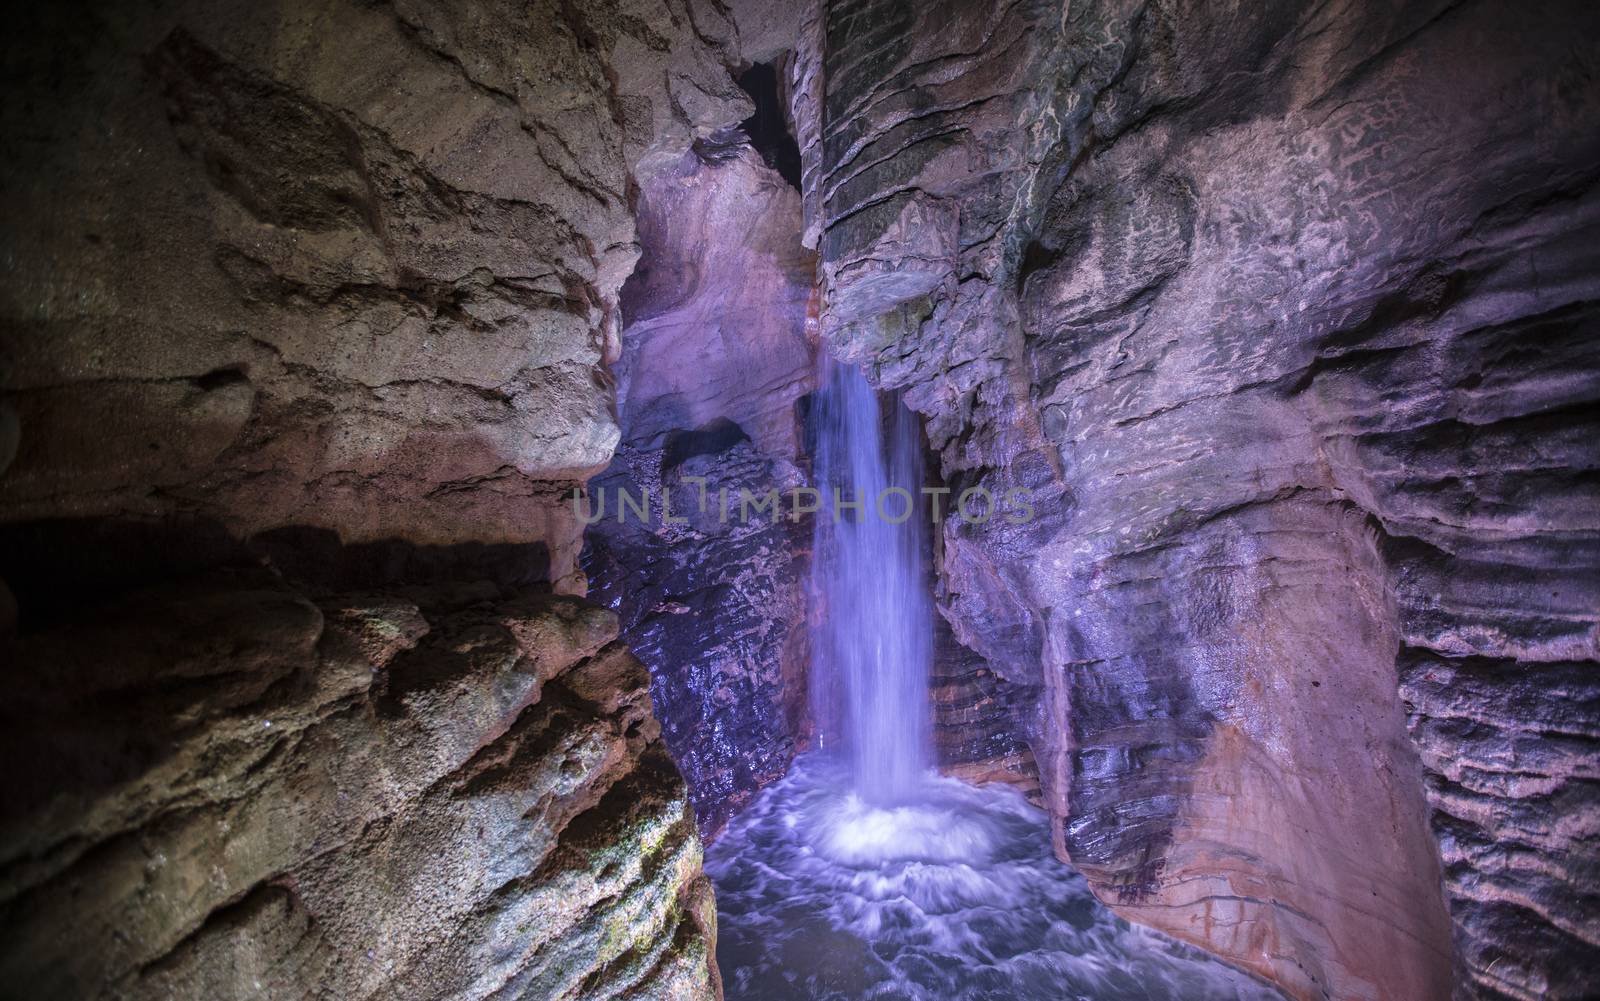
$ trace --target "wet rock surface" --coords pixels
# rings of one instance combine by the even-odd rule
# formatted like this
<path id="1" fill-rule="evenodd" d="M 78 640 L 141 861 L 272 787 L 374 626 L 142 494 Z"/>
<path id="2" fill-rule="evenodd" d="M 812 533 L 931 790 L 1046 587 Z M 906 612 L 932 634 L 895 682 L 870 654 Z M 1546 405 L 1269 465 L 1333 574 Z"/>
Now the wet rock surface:
<path id="1" fill-rule="evenodd" d="M 487 582 L 410 589 L 402 595 L 310 595 L 269 574 L 239 571 L 131 594 L 97 609 L 95 620 L 27 634 L 6 652 L 13 668 L 3 726 L 7 771 L 0 842 L 0 920 L 7 942 L 0 959 L 7 991 L 31 997 L 422 997 L 679 998 L 715 996 L 714 911 L 682 780 L 666 755 L 650 710 L 647 670 L 616 641 L 616 617 L 576 599 L 506 591 Z"/>
<path id="2" fill-rule="evenodd" d="M 930 698 L 933 714 L 931 734 L 935 762 L 940 772 L 977 784 L 1001 782 L 1016 786 L 1036 801 L 1040 793 L 1038 770 L 1028 738 L 1037 734 L 1038 724 L 1034 717 L 1040 696 L 1036 686 L 1020 685 L 997 674 L 986 660 L 956 641 L 945 618 L 936 618 L 930 680 Z"/>
<path id="3" fill-rule="evenodd" d="M 1586 675 L 1597 658 L 1596 398 L 1596 63 L 1571 40 L 1595 29 L 1587 6 L 1564 4 L 1531 18 L 1486 4 L 1307 4 L 1191 9 L 1160 3 L 910 5 L 864 0 L 829 4 L 818 49 L 825 81 L 818 188 L 824 336 L 923 412 L 950 487 L 1031 491 L 1037 514 L 1028 524 L 946 522 L 940 600 L 957 639 L 1038 705 L 1023 706 L 1060 850 L 1120 912 L 1207 947 L 1307 998 L 1582 997 L 1594 991 L 1594 740 Z"/>
<path id="4" fill-rule="evenodd" d="M 593 598 L 618 610 L 625 639 L 652 670 L 656 707 L 668 745 L 686 775 L 704 836 L 713 837 L 756 791 L 784 775 L 806 729 L 806 571 L 810 524 L 789 519 L 789 491 L 805 484 L 798 406 L 816 378 L 805 328 L 815 260 L 800 244 L 800 196 L 737 132 L 714 150 L 700 149 L 659 173 L 641 190 L 639 224 L 643 257 L 623 291 L 623 352 L 615 369 L 623 440 L 611 467 L 591 481 L 582 511 L 590 519 L 583 563 Z M 767 499 L 774 489 L 782 496 L 782 516 Z"/>

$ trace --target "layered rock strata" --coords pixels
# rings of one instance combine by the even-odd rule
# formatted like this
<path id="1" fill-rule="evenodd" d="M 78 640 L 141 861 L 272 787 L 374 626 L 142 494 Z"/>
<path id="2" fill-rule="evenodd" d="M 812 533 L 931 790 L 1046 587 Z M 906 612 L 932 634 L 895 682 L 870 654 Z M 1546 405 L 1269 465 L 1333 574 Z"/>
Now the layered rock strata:
<path id="1" fill-rule="evenodd" d="M 19 11 L 4 44 L 9 85 L 0 104 L 4 279 L 0 293 L 0 654 L 9 670 L 0 898 L 5 992 L 37 997 L 716 997 L 711 908 L 686 789 L 656 732 L 641 666 L 616 644 L 614 615 L 550 596 L 584 590 L 571 490 L 609 462 L 619 437 L 608 364 L 620 354 L 620 287 L 638 259 L 633 202 L 638 184 L 751 111 L 729 74 L 736 29 L 713 3 L 288 3 L 62 4 Z"/>
<path id="2" fill-rule="evenodd" d="M 997 781 L 1015 785 L 1036 802 L 1040 792 L 1037 767 L 1028 738 L 1037 734 L 1036 708 L 1040 700 L 1036 687 L 1021 685 L 998 674 L 987 661 L 956 641 L 948 623 L 941 617 L 935 621 L 934 654 L 930 672 L 930 694 L 934 759 L 939 771 L 979 784 Z"/>
<path id="3" fill-rule="evenodd" d="M 26 12 L 6 43 L 15 81 L 6 94 L 4 293 L 7 471 L 0 483 L 4 519 L 208 516 L 239 537 L 290 525 L 332 530 L 347 544 L 400 537 L 417 544 L 522 543 L 539 576 L 572 584 L 582 533 L 563 498 L 610 459 L 618 438 L 605 362 L 618 356 L 618 291 L 637 260 L 630 186 L 692 141 L 743 119 L 750 107 L 727 73 L 734 28 L 711 4 L 639 3 L 601 9 L 572 4 L 258 4 L 60 5 Z"/>
<path id="4" fill-rule="evenodd" d="M 13 667 L 3 729 L 9 771 L 0 848 L 0 975 L 9 996 L 41 998 L 398 997 L 684 998 L 720 996 L 713 963 L 715 912 L 684 787 L 658 737 L 644 667 L 616 642 L 616 617 L 575 599 L 506 592 L 486 582 L 414 589 L 398 595 L 309 595 L 268 574 L 238 570 L 132 594 L 99 608 L 93 626 L 76 622 L 28 634 L 9 650 Z"/>
<path id="5" fill-rule="evenodd" d="M 971 4 L 844 0 L 826 5 L 819 185 L 825 337 L 924 413 L 950 487 L 1031 491 L 1036 518 L 945 523 L 942 604 L 958 639 L 1022 691 L 1042 691 L 1034 746 L 1060 849 L 1122 913 L 1202 945 L 1308 998 L 1581 997 L 1594 992 L 1594 740 L 1588 672 L 1597 658 L 1596 354 L 1596 60 L 1571 42 L 1594 31 L 1593 10 L 1575 3 L 1526 14 L 1488 4 L 1307 3 L 1188 9 L 1148 2 Z"/>

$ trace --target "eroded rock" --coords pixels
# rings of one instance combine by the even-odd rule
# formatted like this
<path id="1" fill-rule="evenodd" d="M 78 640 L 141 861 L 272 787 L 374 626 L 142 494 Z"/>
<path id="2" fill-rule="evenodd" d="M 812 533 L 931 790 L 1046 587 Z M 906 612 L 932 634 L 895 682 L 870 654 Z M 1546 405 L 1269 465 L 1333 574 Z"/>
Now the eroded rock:
<path id="1" fill-rule="evenodd" d="M 730 75 L 735 28 L 714 3 L 402 3 L 67 5 L 22 12 L 4 46 L 12 80 L 0 105 L 4 280 L 0 285 L 0 640 L 8 673 L 0 873 L 4 989 L 39 997 L 715 997 L 714 914 L 684 783 L 662 748 L 643 669 L 615 642 L 615 616 L 550 594 L 583 590 L 571 489 L 610 461 L 619 436 L 608 364 L 618 356 L 618 293 L 638 258 L 632 191 L 655 171 L 750 111 Z"/>
<path id="2" fill-rule="evenodd" d="M 593 11 L 582 5 L 408 2 L 395 5 L 226 5 L 36 11 L 8 42 L 25 70 L 5 101 L 7 143 L 4 315 L 10 466 L 0 488 L 5 519 L 206 515 L 240 536 L 291 526 L 332 530 L 347 544 L 401 537 L 415 544 L 516 543 L 544 553 L 553 580 L 573 579 L 582 530 L 561 498 L 609 462 L 618 438 L 605 364 L 617 355 L 617 294 L 637 258 L 629 187 L 700 137 L 741 120 L 750 104 L 726 73 L 733 26 L 709 4 L 635 4 Z"/>
<path id="3" fill-rule="evenodd" d="M 799 243 L 801 198 L 740 136 L 735 134 L 714 151 L 687 154 L 673 170 L 663 170 L 641 191 L 639 224 L 644 253 L 622 296 L 627 326 L 616 371 L 623 442 L 611 467 L 591 482 L 583 511 L 591 518 L 584 561 L 593 596 L 618 610 L 627 644 L 651 667 L 656 708 L 668 746 L 685 772 L 704 836 L 712 838 L 752 794 L 784 775 L 806 729 L 806 562 L 811 525 L 746 502 L 781 495 L 805 484 L 798 405 L 814 384 L 812 349 L 805 331 L 815 260 Z"/>
<path id="4" fill-rule="evenodd" d="M 233 574 L 134 595 L 103 608 L 97 622 L 28 634 L 9 650 L 14 698 L 6 706 L 7 775 L 0 922 L 5 927 L 4 978 L 36 997 L 242 997 L 268 991 L 310 996 L 488 997 L 528 991 L 538 997 L 714 998 L 714 918 L 684 784 L 665 753 L 650 709 L 648 672 L 615 641 L 616 617 L 575 599 L 457 589 L 419 592 L 414 602 L 350 594 L 311 599 L 270 576 Z"/>
<path id="5" fill-rule="evenodd" d="M 1446 998 L 1455 980 L 1466 995 L 1579 997 L 1593 991 L 1592 864 L 1593 738 L 1558 701 L 1532 696 L 1544 682 L 1596 660 L 1593 419 L 1600 367 L 1593 356 L 1595 64 L 1568 43 L 1593 14 L 1576 3 L 1531 18 L 1476 5 L 1289 4 L 1224 10 L 1141 3 L 908 5 L 861 0 L 827 5 L 820 177 L 825 335 L 923 413 L 951 488 L 1030 489 L 1039 515 L 1026 525 L 946 523 L 940 600 L 958 639 L 1025 692 L 1042 691 L 1033 743 L 1060 848 L 1112 906 L 1269 976 L 1299 997 Z"/>

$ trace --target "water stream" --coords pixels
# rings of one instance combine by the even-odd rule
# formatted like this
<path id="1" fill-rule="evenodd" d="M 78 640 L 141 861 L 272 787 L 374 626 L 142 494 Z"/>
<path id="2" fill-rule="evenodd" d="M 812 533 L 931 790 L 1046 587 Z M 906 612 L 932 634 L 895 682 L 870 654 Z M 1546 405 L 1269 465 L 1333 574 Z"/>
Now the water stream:
<path id="1" fill-rule="evenodd" d="M 1282 1001 L 1281 995 L 1196 950 L 1115 917 L 1092 897 L 1082 876 L 1052 857 L 1046 816 L 1008 786 L 975 787 L 946 778 L 926 777 L 916 800 L 891 806 L 872 803 L 853 792 L 851 769 L 835 757 L 815 754 L 800 757 L 785 779 L 764 791 L 708 851 L 707 868 L 715 884 L 719 916 L 717 957 L 728 1001 L 1198 1001 Z"/>
<path id="2" fill-rule="evenodd" d="M 715 884 L 719 915 L 718 961 L 728 1001 L 1013 1001 L 1084 999 L 1107 1001 L 1265 1001 L 1281 996 L 1202 953 L 1118 919 L 1094 900 L 1081 876 L 1052 857 L 1046 816 L 1010 787 L 973 787 L 930 771 L 928 682 L 933 612 L 924 553 L 930 527 L 922 504 L 921 432 L 914 417 L 896 402 L 887 415 L 860 372 L 824 360 L 813 419 L 815 479 L 824 496 L 814 539 L 812 699 L 822 751 L 798 758 L 787 777 L 765 790 L 708 851 L 706 867 Z"/>
<path id="3" fill-rule="evenodd" d="M 812 701 L 824 748 L 839 705 L 844 706 L 843 733 L 832 735 L 850 757 L 856 791 L 871 801 L 894 801 L 914 795 L 928 768 L 928 688 L 933 610 L 921 553 L 929 528 L 923 517 L 921 431 L 913 414 L 896 402 L 886 420 L 876 394 L 858 370 L 823 357 L 812 424 L 815 431 L 814 474 L 823 504 L 815 519 L 812 594 L 822 613 L 814 619 L 812 639 Z"/>

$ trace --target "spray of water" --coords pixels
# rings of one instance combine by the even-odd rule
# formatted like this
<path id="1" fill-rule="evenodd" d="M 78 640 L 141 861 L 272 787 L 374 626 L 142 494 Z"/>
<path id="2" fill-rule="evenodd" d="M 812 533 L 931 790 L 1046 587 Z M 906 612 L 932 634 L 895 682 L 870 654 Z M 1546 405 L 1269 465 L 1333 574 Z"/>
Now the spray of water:
<path id="1" fill-rule="evenodd" d="M 1187 946 L 1121 921 L 1093 898 L 1083 878 L 1051 855 L 1046 815 L 1006 786 L 975 787 L 934 776 L 926 777 L 915 802 L 875 806 L 849 791 L 846 762 L 817 754 L 798 758 L 788 777 L 765 790 L 707 852 L 707 869 L 715 884 L 719 915 L 717 957 L 728 1001 L 1278 1001 L 1283 996 Z"/>
<path id="2" fill-rule="evenodd" d="M 844 737 L 852 762 L 855 789 L 867 800 L 879 803 L 902 801 L 915 795 L 928 767 L 928 674 L 931 655 L 932 609 L 922 559 L 927 524 L 922 511 L 921 431 L 909 410 L 893 401 L 886 421 L 877 395 L 859 371 L 822 357 L 815 408 L 815 478 L 824 500 L 816 521 L 812 587 L 823 612 L 812 630 L 815 718 L 826 721 L 839 701 L 844 703 Z"/>

